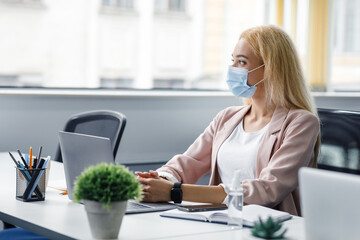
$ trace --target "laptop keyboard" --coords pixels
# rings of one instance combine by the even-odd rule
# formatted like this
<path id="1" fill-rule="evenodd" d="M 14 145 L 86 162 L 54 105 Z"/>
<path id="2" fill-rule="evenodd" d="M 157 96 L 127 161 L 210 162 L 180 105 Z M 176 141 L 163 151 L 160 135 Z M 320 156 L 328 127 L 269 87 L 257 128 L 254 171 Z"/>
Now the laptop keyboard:
<path id="1" fill-rule="evenodd" d="M 127 206 L 127 210 L 133 210 L 144 209 L 148 209 L 152 207 L 144 205 L 143 204 L 130 201 L 128 201 Z"/>
<path id="2" fill-rule="evenodd" d="M 129 200 L 127 204 L 126 214 L 139 213 L 155 212 L 169 210 L 175 208 L 176 208 L 177 205 L 168 203 L 166 202 L 160 203 L 136 202 L 133 200 Z"/>

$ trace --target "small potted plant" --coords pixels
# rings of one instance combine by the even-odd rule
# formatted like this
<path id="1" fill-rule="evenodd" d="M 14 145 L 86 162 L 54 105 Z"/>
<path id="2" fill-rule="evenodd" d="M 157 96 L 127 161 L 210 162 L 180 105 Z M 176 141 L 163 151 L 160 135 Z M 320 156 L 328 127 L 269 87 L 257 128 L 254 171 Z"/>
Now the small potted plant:
<path id="1" fill-rule="evenodd" d="M 279 221 L 274 220 L 270 217 L 268 217 L 268 219 L 264 222 L 259 216 L 259 220 L 255 223 L 254 227 L 251 232 L 252 232 L 252 235 L 260 238 L 269 239 L 283 239 L 287 229 L 281 229 L 283 224 Z"/>
<path id="2" fill-rule="evenodd" d="M 102 163 L 88 168 L 76 179 L 74 190 L 74 196 L 75 202 L 79 202 L 83 200 L 87 214 L 93 238 L 110 239 L 117 238 L 118 236 L 121 224 L 127 205 L 127 200 L 134 199 L 138 201 L 141 200 L 141 186 L 134 175 L 124 166 L 117 164 L 110 164 Z"/>

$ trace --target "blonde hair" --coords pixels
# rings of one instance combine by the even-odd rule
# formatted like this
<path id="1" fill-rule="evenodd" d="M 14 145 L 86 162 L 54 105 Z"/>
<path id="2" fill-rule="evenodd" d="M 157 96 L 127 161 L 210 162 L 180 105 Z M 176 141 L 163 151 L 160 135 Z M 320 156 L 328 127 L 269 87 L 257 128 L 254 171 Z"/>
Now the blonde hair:
<path id="1" fill-rule="evenodd" d="M 265 96 L 265 100 L 269 105 L 269 107 L 273 108 L 277 106 L 289 109 L 303 109 L 311 112 L 317 116 L 317 111 L 308 87 L 305 81 L 296 49 L 290 38 L 283 30 L 278 27 L 270 25 L 265 26 L 261 26 L 248 29 L 241 34 L 239 39 L 244 39 L 251 47 L 256 55 L 263 60 L 265 67 L 264 78 Z M 319 133 L 314 151 L 314 166 L 315 168 L 320 145 L 320 135 Z M 252 100 L 246 100 L 245 103 L 250 103 Z"/>

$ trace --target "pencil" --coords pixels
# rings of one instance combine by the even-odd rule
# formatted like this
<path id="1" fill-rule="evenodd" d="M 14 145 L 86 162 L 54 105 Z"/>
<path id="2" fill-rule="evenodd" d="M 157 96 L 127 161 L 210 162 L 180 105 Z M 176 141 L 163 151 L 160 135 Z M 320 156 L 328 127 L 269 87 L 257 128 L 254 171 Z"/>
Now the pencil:
<path id="1" fill-rule="evenodd" d="M 29 169 L 32 169 L 32 147 L 30 147 L 29 152 Z"/>

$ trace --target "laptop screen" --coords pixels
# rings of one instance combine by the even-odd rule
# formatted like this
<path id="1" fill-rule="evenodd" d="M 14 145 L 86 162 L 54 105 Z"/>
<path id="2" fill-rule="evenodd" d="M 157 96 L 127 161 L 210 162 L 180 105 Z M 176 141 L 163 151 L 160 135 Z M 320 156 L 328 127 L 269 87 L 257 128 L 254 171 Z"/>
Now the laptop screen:
<path id="1" fill-rule="evenodd" d="M 360 224 L 360 176 L 346 173 L 341 173 L 332 171 L 309 168 L 301 168 L 299 174 L 299 179 L 301 198 L 302 213 L 305 219 L 306 240 L 317 239 L 337 240 L 340 239 L 359 239 L 360 233 L 359 222 Z"/>
<path id="2" fill-rule="evenodd" d="M 89 166 L 96 165 L 102 162 L 110 163 L 114 163 L 114 159 L 112 151 L 110 139 L 108 138 L 101 137 L 76 133 L 72 133 L 60 131 L 59 136 L 60 146 L 62 155 L 68 193 L 69 198 L 73 201 L 73 192 L 74 182 L 79 175 Z"/>

